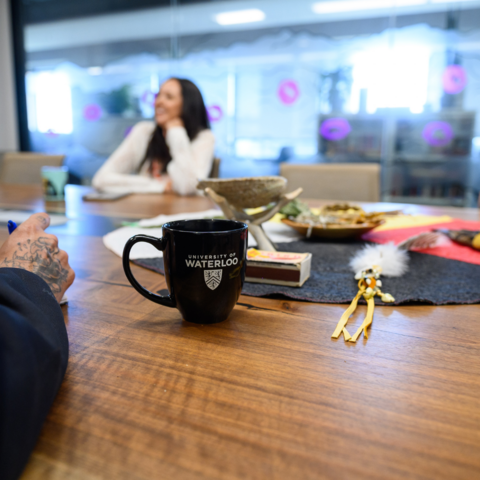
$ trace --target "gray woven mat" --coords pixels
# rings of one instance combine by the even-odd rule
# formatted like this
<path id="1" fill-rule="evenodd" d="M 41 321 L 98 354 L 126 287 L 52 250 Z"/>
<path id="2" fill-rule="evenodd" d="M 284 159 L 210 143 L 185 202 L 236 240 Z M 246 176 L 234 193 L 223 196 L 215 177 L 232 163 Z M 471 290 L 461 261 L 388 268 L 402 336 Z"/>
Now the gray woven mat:
<path id="1" fill-rule="evenodd" d="M 395 296 L 395 305 L 411 303 L 422 303 L 438 305 L 449 304 L 469 304 L 480 303 L 480 266 L 420 253 L 411 252 L 408 272 L 401 277 L 395 278 L 382 277 L 382 290 Z M 363 246 L 365 242 L 331 243 L 302 240 L 278 245 L 278 251 L 295 252 L 312 252 L 312 274 L 302 287 L 298 288 L 245 282 L 242 294 L 259 297 L 287 298 L 322 303 L 350 303 L 357 292 L 357 284 L 348 266 L 349 261 L 355 252 Z M 163 259 L 141 259 L 133 261 L 138 265 L 163 274 Z M 376 304 L 383 304 L 376 298 Z"/>

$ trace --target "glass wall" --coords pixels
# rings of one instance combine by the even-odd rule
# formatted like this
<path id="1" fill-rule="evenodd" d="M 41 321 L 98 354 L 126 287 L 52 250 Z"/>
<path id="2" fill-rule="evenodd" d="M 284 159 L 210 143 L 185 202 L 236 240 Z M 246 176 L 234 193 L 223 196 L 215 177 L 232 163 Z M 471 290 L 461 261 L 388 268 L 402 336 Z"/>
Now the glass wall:
<path id="1" fill-rule="evenodd" d="M 29 130 L 32 150 L 67 154 L 66 161 L 79 182 L 86 183 L 137 122 L 152 120 L 154 99 L 160 84 L 171 76 L 190 78 L 200 87 L 206 101 L 223 177 L 277 174 L 282 161 L 302 163 L 327 162 L 379 162 L 382 166 L 382 192 L 384 200 L 462 206 L 472 205 L 480 186 L 480 124 L 476 118 L 480 112 L 480 1 L 410 0 L 345 0 L 325 1 L 282 0 L 203 2 L 172 2 L 168 5 L 136 7 L 129 2 L 129 10 L 68 17 L 50 21 L 46 18 L 28 20 L 25 25 L 26 79 Z M 38 6 L 39 0 L 24 0 L 26 10 Z"/>

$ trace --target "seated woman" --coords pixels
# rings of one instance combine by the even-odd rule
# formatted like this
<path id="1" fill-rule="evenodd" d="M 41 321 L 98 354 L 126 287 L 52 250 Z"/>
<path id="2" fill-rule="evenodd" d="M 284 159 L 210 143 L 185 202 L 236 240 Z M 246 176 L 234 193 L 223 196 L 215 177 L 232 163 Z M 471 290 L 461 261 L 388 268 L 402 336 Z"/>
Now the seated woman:
<path id="1" fill-rule="evenodd" d="M 196 194 L 197 179 L 208 177 L 212 166 L 214 150 L 214 136 L 210 129 L 206 108 L 200 91 L 190 80 L 171 78 L 162 85 L 155 101 L 155 122 L 145 121 L 137 123 L 127 137 L 94 176 L 92 183 L 95 188 L 105 192 L 160 193 L 172 190 L 181 195 Z"/>

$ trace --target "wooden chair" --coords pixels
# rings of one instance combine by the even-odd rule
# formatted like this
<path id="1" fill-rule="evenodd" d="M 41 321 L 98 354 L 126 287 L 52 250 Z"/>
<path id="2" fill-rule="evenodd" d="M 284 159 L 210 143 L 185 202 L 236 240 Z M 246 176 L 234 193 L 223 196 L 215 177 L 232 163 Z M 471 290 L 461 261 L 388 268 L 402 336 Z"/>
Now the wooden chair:
<path id="1" fill-rule="evenodd" d="M 301 186 L 304 190 L 301 196 L 305 198 L 347 201 L 363 201 L 376 202 L 380 201 L 380 165 L 367 163 L 318 164 L 300 165 L 296 164 L 282 163 L 280 167 L 280 174 L 288 180 L 288 191 L 292 191 Z"/>
<path id="2" fill-rule="evenodd" d="M 7 184 L 41 184 L 41 168 L 44 166 L 62 166 L 65 155 L 46 155 L 28 152 L 8 152 L 3 155 L 2 162 L 0 166 L 0 183 Z"/>
<path id="3" fill-rule="evenodd" d="M 214 158 L 213 161 L 211 170 L 209 176 L 209 178 L 219 178 L 219 174 L 221 159 L 219 158 Z"/>

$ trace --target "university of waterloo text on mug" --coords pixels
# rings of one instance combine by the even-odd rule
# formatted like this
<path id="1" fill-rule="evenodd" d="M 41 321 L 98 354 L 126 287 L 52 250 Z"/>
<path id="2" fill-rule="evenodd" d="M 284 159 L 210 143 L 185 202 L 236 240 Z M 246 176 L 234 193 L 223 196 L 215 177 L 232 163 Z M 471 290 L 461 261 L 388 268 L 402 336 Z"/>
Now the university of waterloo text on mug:
<path id="1" fill-rule="evenodd" d="M 216 323 L 227 319 L 235 305 L 243 287 L 246 267 L 247 225 L 241 222 L 229 220 L 202 220 L 186 220 L 170 222 L 163 225 L 161 238 L 144 235 L 137 235 L 129 239 L 125 246 L 123 254 L 123 265 L 127 278 L 135 289 L 146 298 L 159 304 L 179 309 L 185 320 L 201 324 Z M 165 276 L 170 295 L 163 296 L 150 292 L 138 283 L 131 272 L 129 258 L 132 247 L 139 242 L 147 242 L 163 252 Z"/>

